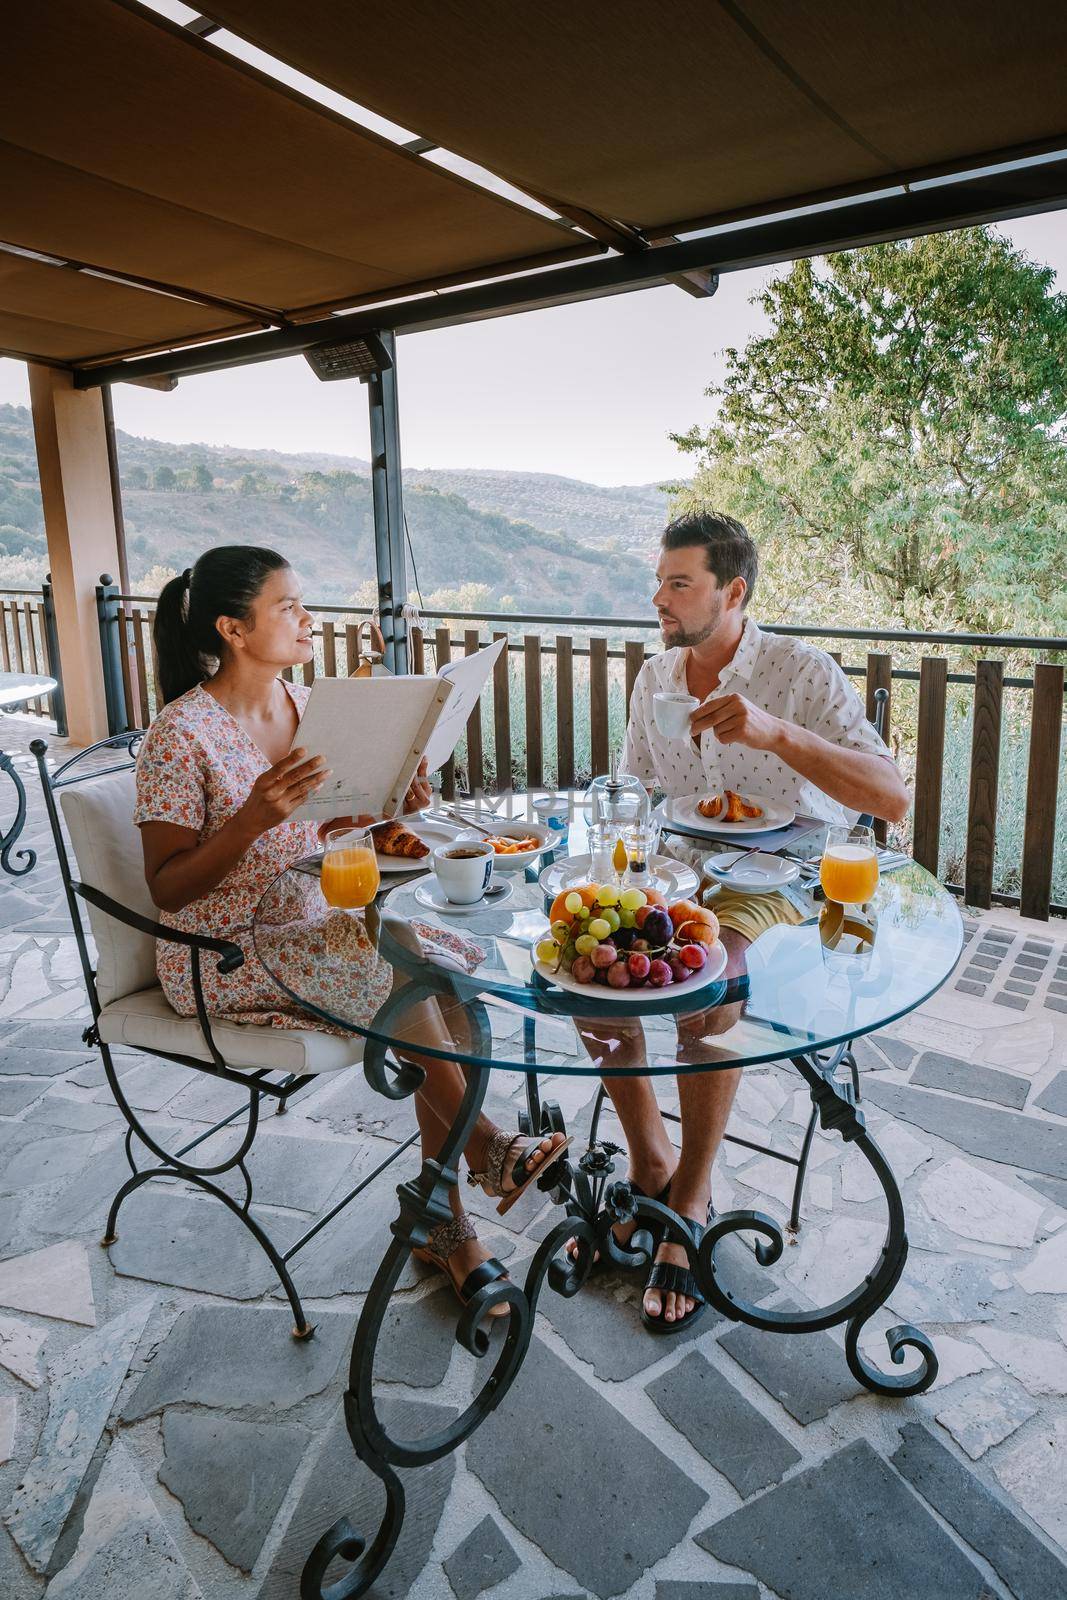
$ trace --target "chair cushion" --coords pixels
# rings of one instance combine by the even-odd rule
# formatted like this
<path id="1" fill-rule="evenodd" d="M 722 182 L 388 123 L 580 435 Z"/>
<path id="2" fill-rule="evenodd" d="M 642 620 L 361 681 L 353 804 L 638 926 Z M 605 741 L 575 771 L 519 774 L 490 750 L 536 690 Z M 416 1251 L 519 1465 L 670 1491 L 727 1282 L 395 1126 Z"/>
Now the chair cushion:
<path id="1" fill-rule="evenodd" d="M 238 1069 L 264 1069 L 302 1075 L 327 1073 L 349 1067 L 362 1060 L 364 1040 L 310 1030 L 277 1028 L 272 1026 L 212 1019 L 212 1035 L 228 1066 Z M 172 1009 L 158 983 L 105 1005 L 98 1019 L 99 1037 L 108 1044 L 122 1044 L 149 1051 L 162 1051 L 212 1062 L 197 1019 L 182 1017 Z"/>
<path id="2" fill-rule="evenodd" d="M 140 833 L 133 821 L 136 782 L 132 770 L 113 774 L 61 791 L 60 800 L 77 864 L 77 877 L 133 911 L 158 922 L 160 914 L 151 899 L 145 879 Z M 149 988 L 156 983 L 156 954 L 154 938 L 126 926 L 104 912 L 79 901 L 86 910 L 97 949 L 97 988 L 102 1005 L 131 993 Z"/>

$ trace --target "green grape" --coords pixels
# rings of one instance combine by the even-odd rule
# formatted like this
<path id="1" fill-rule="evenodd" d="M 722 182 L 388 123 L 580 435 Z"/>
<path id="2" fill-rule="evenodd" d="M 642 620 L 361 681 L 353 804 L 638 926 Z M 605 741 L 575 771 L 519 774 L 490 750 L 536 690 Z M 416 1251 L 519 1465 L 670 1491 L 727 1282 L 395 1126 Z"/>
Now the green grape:
<path id="1" fill-rule="evenodd" d="M 579 920 L 583 923 L 588 923 L 591 917 L 591 912 L 589 908 L 583 905 L 579 913 L 578 912 Z"/>
<path id="2" fill-rule="evenodd" d="M 570 971 L 574 961 L 575 955 L 573 951 L 569 952 L 565 951 L 561 959 L 561 965 L 564 971 Z"/>
<path id="3" fill-rule="evenodd" d="M 556 937 L 558 942 L 563 943 L 570 936 L 571 926 L 569 923 L 562 921 L 556 921 L 551 926 L 552 935 Z"/>
<path id="4" fill-rule="evenodd" d="M 619 914 L 619 923 L 622 928 L 630 929 L 636 927 L 634 910 L 624 909 Z"/>
<path id="5" fill-rule="evenodd" d="M 583 902 L 581 896 L 575 892 L 568 894 L 564 903 L 565 909 L 573 915 L 579 914 L 583 908 Z"/>
<path id="6" fill-rule="evenodd" d="M 608 922 L 610 930 L 613 932 L 617 931 L 621 923 L 620 915 L 615 909 L 608 908 L 604 910 L 603 919 Z"/>
<path id="7" fill-rule="evenodd" d="M 634 912 L 648 902 L 644 891 L 637 888 L 628 888 L 621 893 L 619 903 L 626 912 Z M 630 926 L 634 925 L 624 923 L 623 926 Z"/>
<path id="8" fill-rule="evenodd" d="M 575 949 L 577 954 L 587 955 L 596 947 L 599 941 L 595 936 L 589 933 L 579 935 L 575 942 Z"/>
<path id="9" fill-rule="evenodd" d="M 589 934 L 594 936 L 598 942 L 607 938 L 610 934 L 612 930 L 610 925 L 603 917 L 598 917 L 590 920 L 588 927 Z"/>
<path id="10" fill-rule="evenodd" d="M 559 950 L 554 940 L 545 940 L 538 943 L 536 950 L 537 959 L 546 964 L 552 964 L 558 959 Z"/>
<path id="11" fill-rule="evenodd" d="M 620 896 L 617 889 L 611 885 L 606 885 L 599 888 L 596 898 L 596 904 L 601 907 L 612 907 L 618 905 Z"/>

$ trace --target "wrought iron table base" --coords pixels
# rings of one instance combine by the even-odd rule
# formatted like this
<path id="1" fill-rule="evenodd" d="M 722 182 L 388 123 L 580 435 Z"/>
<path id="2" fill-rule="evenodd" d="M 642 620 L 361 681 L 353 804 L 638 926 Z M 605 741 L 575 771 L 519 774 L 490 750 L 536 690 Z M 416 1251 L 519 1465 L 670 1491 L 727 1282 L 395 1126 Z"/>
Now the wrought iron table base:
<path id="1" fill-rule="evenodd" d="M 31 849 L 20 849 L 16 854 L 25 864 L 21 866 L 13 865 L 11 859 L 14 846 L 21 834 L 26 820 L 27 806 L 25 787 L 10 755 L 0 750 L 0 770 L 9 776 L 15 788 L 16 796 L 16 816 L 7 832 L 0 832 L 0 867 L 10 875 L 16 877 L 24 876 L 32 870 L 37 860 L 36 852 Z"/>
<path id="2" fill-rule="evenodd" d="M 539 1245 L 521 1286 L 509 1279 L 495 1281 L 477 1292 L 460 1314 L 455 1338 L 476 1357 L 490 1353 L 486 1320 L 494 1305 L 510 1306 L 506 1335 L 487 1378 L 464 1412 L 447 1427 L 417 1442 L 393 1439 L 378 1416 L 371 1385 L 376 1344 L 392 1297 L 413 1246 L 423 1246 L 433 1227 L 451 1218 L 449 1191 L 458 1181 L 459 1158 L 474 1127 L 488 1087 L 489 1070 L 471 1066 L 464 1099 L 436 1160 L 425 1161 L 418 1177 L 398 1187 L 400 1213 L 392 1226 L 393 1240 L 375 1277 L 357 1325 L 344 1404 L 346 1424 L 356 1455 L 383 1482 L 386 1510 L 371 1543 L 343 1517 L 318 1540 L 303 1569 L 300 1600 L 352 1600 L 365 1593 L 388 1563 L 404 1525 L 405 1493 L 397 1469 L 423 1466 L 457 1449 L 489 1416 L 510 1389 L 528 1351 L 537 1303 L 546 1278 L 554 1291 L 570 1298 L 587 1281 L 597 1250 L 621 1265 L 639 1266 L 647 1262 L 652 1238 L 640 1223 L 657 1221 L 666 1239 L 683 1247 L 708 1303 L 727 1318 L 778 1333 L 806 1333 L 846 1324 L 845 1359 L 856 1380 L 873 1393 L 902 1397 L 923 1393 L 935 1380 L 939 1364 L 928 1336 L 907 1323 L 886 1331 L 890 1362 L 902 1366 L 908 1348 L 922 1356 L 918 1370 L 900 1375 L 883 1373 L 858 1349 L 862 1330 L 891 1294 L 903 1271 L 908 1249 L 902 1198 L 888 1163 L 868 1133 L 851 1084 L 841 1084 L 833 1075 L 846 1050 L 842 1046 L 829 1060 L 801 1054 L 790 1059 L 807 1084 L 822 1127 L 856 1148 L 874 1169 L 889 1208 L 886 1236 L 875 1266 L 852 1292 L 825 1306 L 795 1311 L 764 1310 L 732 1293 L 717 1255 L 727 1235 L 746 1231 L 759 1236 L 754 1253 L 760 1265 L 771 1268 L 784 1252 L 784 1230 L 774 1218 L 755 1210 L 736 1210 L 714 1219 L 699 1241 L 690 1223 L 656 1200 L 636 1196 L 626 1181 L 613 1180 L 615 1148 L 593 1143 L 576 1164 L 561 1161 L 539 1184 L 565 1206 L 565 1214 Z M 632 1249 L 619 1247 L 613 1236 L 614 1223 L 637 1220 Z M 405 1083 L 394 1078 L 388 1091 L 395 1099 L 419 1086 L 418 1069 L 405 1069 Z M 381 1048 L 368 1045 L 365 1067 L 372 1082 L 382 1074 Z M 557 1107 L 544 1106 L 539 1125 L 547 1132 L 563 1126 Z M 559 1258 L 566 1239 L 579 1240 L 575 1261 Z M 348 1564 L 343 1576 L 327 1583 L 327 1571 L 338 1561 Z"/>

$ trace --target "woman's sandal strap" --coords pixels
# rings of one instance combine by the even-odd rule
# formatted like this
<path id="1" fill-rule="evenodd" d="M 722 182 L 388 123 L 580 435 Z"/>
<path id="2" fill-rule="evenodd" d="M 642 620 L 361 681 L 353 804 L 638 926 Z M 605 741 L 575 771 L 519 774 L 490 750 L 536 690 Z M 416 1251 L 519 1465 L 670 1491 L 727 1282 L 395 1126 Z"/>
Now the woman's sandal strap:
<path id="1" fill-rule="evenodd" d="M 458 1289 L 459 1298 L 464 1304 L 468 1303 L 479 1290 L 488 1285 L 508 1276 L 506 1269 L 496 1258 L 489 1258 L 471 1271 Z"/>
<path id="2" fill-rule="evenodd" d="M 646 1284 L 646 1291 L 655 1290 L 671 1293 L 691 1299 L 698 1305 L 705 1304 L 705 1298 L 694 1275 L 689 1268 L 679 1266 L 673 1263 L 659 1262 L 652 1265 Z"/>

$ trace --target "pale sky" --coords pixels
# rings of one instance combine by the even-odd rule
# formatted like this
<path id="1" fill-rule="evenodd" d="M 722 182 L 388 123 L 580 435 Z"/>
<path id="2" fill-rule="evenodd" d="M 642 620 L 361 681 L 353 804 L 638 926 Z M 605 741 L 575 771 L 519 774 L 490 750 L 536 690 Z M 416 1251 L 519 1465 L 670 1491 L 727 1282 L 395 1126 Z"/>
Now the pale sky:
<path id="1" fill-rule="evenodd" d="M 398 342 L 398 372 L 405 466 L 521 469 L 554 473 L 607 485 L 656 481 L 692 470 L 667 435 L 710 420 L 713 409 L 703 390 L 723 373 L 722 349 L 743 344 L 762 319 L 747 301 L 774 272 L 725 274 L 716 297 L 700 301 L 671 286 L 400 338 Z M 114 390 L 116 421 L 127 432 L 180 443 L 198 442 L 289 451 L 319 451 L 368 457 L 366 389 L 354 383 L 320 383 L 301 356 L 216 374 L 185 378 L 171 395 L 117 384 Z M 1032 258 L 1056 267 L 1060 289 L 1067 287 L 1067 211 L 1006 223 L 1002 230 Z M 0 359 L 0 401 L 28 405 L 26 374 L 21 363 Z"/>

